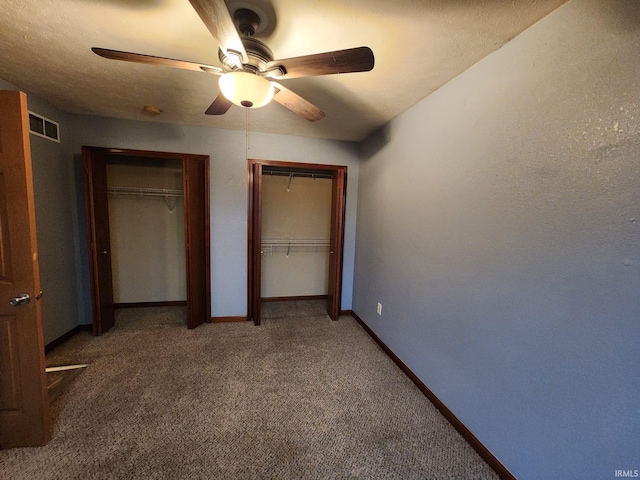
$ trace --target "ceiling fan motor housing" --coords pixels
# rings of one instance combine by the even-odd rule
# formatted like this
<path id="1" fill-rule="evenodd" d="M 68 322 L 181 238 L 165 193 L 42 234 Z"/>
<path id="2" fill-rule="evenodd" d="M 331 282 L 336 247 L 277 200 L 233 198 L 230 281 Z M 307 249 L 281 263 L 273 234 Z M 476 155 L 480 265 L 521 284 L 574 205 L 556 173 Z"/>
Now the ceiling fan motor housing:
<path id="1" fill-rule="evenodd" d="M 266 65 L 273 60 L 273 54 L 269 47 L 263 42 L 252 37 L 260 27 L 261 21 L 260 16 L 252 10 L 245 8 L 238 8 L 233 14 L 234 23 L 237 29 L 241 34 L 241 40 L 247 55 L 248 63 L 243 63 L 241 67 L 239 66 L 236 58 L 232 58 L 219 48 L 219 59 L 228 71 L 243 70 L 254 73 L 258 73 L 266 71 Z"/>
<path id="2" fill-rule="evenodd" d="M 267 45 L 259 40 L 248 37 L 242 37 L 242 42 L 247 54 L 248 62 L 244 64 L 242 69 L 256 73 L 265 71 L 267 63 L 273 61 L 273 53 Z M 238 68 L 233 58 L 231 58 L 219 48 L 219 58 L 220 60 L 227 70 L 237 70 Z"/>

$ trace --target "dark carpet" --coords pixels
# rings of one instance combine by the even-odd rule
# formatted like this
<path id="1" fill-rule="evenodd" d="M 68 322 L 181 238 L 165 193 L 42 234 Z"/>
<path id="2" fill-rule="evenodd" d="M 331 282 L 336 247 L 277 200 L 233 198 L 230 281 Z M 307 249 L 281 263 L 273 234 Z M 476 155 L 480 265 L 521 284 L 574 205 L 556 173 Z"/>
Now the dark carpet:
<path id="1" fill-rule="evenodd" d="M 205 324 L 192 331 L 185 328 L 184 308 L 119 309 L 116 327 L 100 338 L 82 332 L 47 355 L 47 366 L 83 363 L 90 364 L 52 405 L 55 436 L 46 447 L 0 451 L 0 477 L 8 479 L 126 479 L 130 478 L 211 479 L 494 479 L 498 477 L 350 316 L 333 323 L 323 312 L 323 302 L 299 302 L 286 304 L 264 303 L 263 325 L 255 328 L 251 323 Z"/>

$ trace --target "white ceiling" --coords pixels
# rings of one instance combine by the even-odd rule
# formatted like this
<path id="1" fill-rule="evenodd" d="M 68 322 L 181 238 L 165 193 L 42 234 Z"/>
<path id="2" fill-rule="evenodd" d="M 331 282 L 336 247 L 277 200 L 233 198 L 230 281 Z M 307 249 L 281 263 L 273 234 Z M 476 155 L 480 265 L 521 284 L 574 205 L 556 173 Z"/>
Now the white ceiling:
<path id="1" fill-rule="evenodd" d="M 260 39 L 268 44 L 277 59 L 367 45 L 374 51 L 376 64 L 371 72 L 286 80 L 280 82 L 327 112 L 325 119 L 312 124 L 274 102 L 263 108 L 250 111 L 250 129 L 256 131 L 359 141 L 425 97 L 567 1 L 561 0 L 348 0 L 228 0 L 227 3 L 253 5 L 267 13 L 269 24 Z M 217 45 L 187 0 L 0 0 L 0 78 L 67 112 L 131 119 L 245 130 L 247 118 L 244 108 L 233 106 L 226 115 L 218 117 L 203 115 L 218 93 L 217 78 L 211 74 L 104 59 L 92 53 L 91 46 L 219 65 Z M 155 105 L 164 112 L 158 117 L 150 117 L 141 112 L 145 105 Z"/>

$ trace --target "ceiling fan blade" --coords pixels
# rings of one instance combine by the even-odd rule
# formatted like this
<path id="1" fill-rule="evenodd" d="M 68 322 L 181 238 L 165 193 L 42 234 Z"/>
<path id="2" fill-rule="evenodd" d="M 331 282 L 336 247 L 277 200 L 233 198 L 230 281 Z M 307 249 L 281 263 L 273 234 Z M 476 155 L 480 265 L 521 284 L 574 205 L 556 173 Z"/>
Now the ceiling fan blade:
<path id="1" fill-rule="evenodd" d="M 104 58 L 145 64 L 165 66 L 189 70 L 221 74 L 223 71 L 220 67 L 186 61 L 167 58 L 134 53 L 105 49 L 95 47 L 91 50 L 96 54 Z"/>
<path id="2" fill-rule="evenodd" d="M 246 52 L 224 0 L 189 0 L 191 4 L 211 34 L 217 42 L 220 48 L 227 56 L 234 54 L 240 63 L 248 63 L 248 58 Z M 236 65 L 241 68 L 241 64 Z"/>
<path id="3" fill-rule="evenodd" d="M 280 84 L 275 82 L 271 82 L 276 90 L 273 99 L 293 112 L 312 122 L 320 120 L 326 116 L 326 113 L 300 96 Z"/>
<path id="4" fill-rule="evenodd" d="M 266 67 L 267 72 L 272 71 L 267 75 L 271 78 L 280 79 L 346 73 L 369 71 L 373 69 L 374 65 L 374 56 L 372 50 L 368 47 L 359 47 L 343 50 L 290 58 L 281 60 L 275 60 L 268 63 Z"/>
<path id="5" fill-rule="evenodd" d="M 218 96 L 205 112 L 205 114 L 210 115 L 223 115 L 228 111 L 232 104 L 233 103 L 221 94 L 218 95 Z"/>

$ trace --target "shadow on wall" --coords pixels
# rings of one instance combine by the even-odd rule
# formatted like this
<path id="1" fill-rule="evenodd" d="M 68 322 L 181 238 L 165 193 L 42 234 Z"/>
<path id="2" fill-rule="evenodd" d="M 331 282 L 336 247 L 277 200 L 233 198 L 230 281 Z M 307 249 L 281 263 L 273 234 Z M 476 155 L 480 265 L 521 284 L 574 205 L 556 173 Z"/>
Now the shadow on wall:
<path id="1" fill-rule="evenodd" d="M 227 7 L 232 15 L 237 9 L 244 8 L 251 8 L 260 18 L 260 24 L 255 35 L 257 37 L 267 37 L 273 34 L 277 25 L 277 19 L 275 10 L 272 4 L 271 0 L 253 0 L 249 3 L 241 2 L 228 2 Z M 160 9 L 170 3 L 170 0 L 75 0 L 90 3 L 102 3 L 123 8 L 129 10 L 147 10 Z M 233 8 L 229 8 L 230 4 Z"/>
<path id="2" fill-rule="evenodd" d="M 79 300 L 78 304 L 79 324 L 92 324 L 91 299 L 89 269 L 89 258 L 87 234 L 84 183 L 82 154 L 73 154 L 73 160 L 76 182 L 75 188 L 78 220 L 78 248 L 79 256 L 77 270 L 79 273 L 78 292 Z"/>
<path id="3" fill-rule="evenodd" d="M 622 31 L 634 32 L 640 29 L 640 24 L 637 13 L 640 9 L 640 5 L 636 2 L 624 2 L 619 1 L 615 2 L 610 2 L 614 5 L 608 5 L 606 12 L 602 12 L 611 23 L 610 24 L 614 29 Z"/>
<path id="4" fill-rule="evenodd" d="M 127 9 L 148 10 L 159 8 L 168 3 L 168 0 L 75 0 L 78 1 L 84 1 L 90 3 L 94 3 L 98 2 L 107 4 L 120 6 Z"/>
<path id="5" fill-rule="evenodd" d="M 385 146 L 391 142 L 392 135 L 391 134 L 391 124 L 387 123 L 361 142 L 360 147 L 360 156 L 361 160 L 368 160 L 384 149 Z"/>

